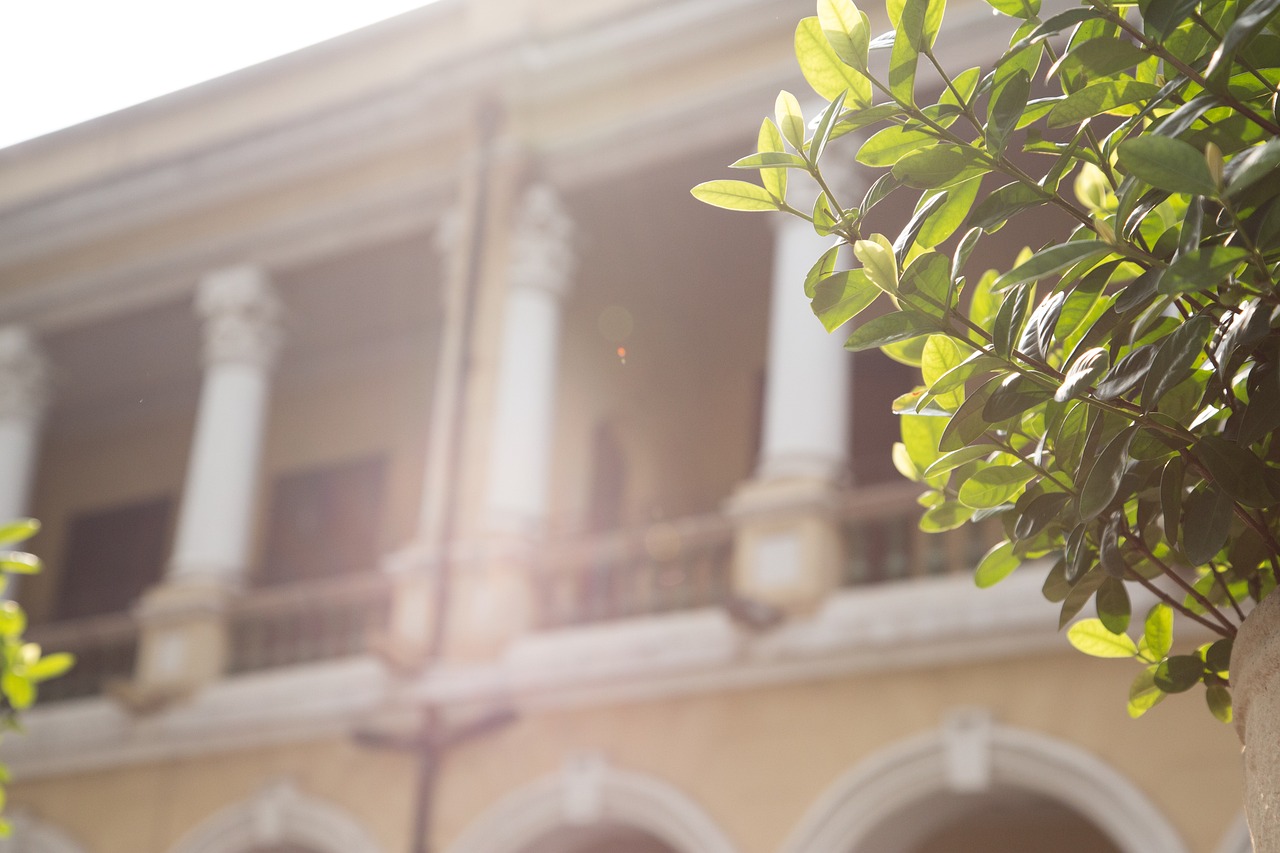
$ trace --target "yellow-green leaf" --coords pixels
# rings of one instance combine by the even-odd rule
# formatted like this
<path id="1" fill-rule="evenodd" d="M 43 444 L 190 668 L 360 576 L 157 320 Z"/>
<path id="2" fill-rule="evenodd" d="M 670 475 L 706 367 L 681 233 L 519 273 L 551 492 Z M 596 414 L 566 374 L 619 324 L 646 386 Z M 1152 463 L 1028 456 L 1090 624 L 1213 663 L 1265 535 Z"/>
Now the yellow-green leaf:
<path id="1" fill-rule="evenodd" d="M 749 211 L 766 211 L 780 209 L 779 202 L 763 187 L 743 181 L 731 180 L 714 180 L 697 185 L 691 190 L 692 196 L 705 203 L 730 210 Z"/>
<path id="2" fill-rule="evenodd" d="M 1107 629 L 1099 618 L 1081 619 L 1067 630 L 1068 641 L 1078 650 L 1088 655 L 1103 658 L 1121 658 L 1137 656 L 1137 646 L 1127 634 L 1116 634 Z"/>

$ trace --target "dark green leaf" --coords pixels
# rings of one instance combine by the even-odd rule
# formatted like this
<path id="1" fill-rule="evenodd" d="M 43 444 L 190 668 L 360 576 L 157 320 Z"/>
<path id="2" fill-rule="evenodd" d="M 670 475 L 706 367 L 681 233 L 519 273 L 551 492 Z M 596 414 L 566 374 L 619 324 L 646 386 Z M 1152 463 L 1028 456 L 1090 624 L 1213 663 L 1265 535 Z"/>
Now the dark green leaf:
<path id="1" fill-rule="evenodd" d="M 1195 453 L 1219 487 L 1242 504 L 1249 507 L 1264 508 L 1274 505 L 1275 499 L 1267 485 L 1264 475 L 1265 465 L 1250 449 L 1217 436 L 1209 435 L 1201 438 L 1195 445 Z"/>
<path id="2" fill-rule="evenodd" d="M 1183 551 L 1193 566 L 1203 565 L 1213 559 L 1226 543 L 1229 532 L 1232 515 L 1232 504 L 1226 493 L 1210 484 L 1206 484 L 1185 499 L 1181 522 Z"/>
<path id="3" fill-rule="evenodd" d="M 1154 678 L 1156 686 L 1167 693 L 1176 693 L 1185 692 L 1200 681 L 1204 673 L 1204 664 L 1197 655 L 1177 655 L 1167 659 L 1158 665 Z"/>
<path id="4" fill-rule="evenodd" d="M 1135 349 L 1120 359 L 1097 386 L 1096 395 L 1099 399 L 1108 400 L 1117 398 L 1144 381 L 1146 375 L 1154 358 L 1156 349 L 1154 345 L 1148 344 Z"/>
<path id="5" fill-rule="evenodd" d="M 1209 685 L 1206 690 L 1206 702 L 1210 711 L 1216 719 L 1225 724 L 1231 724 L 1233 720 L 1232 696 L 1229 689 L 1220 685 Z"/>
<path id="6" fill-rule="evenodd" d="M 1028 285 L 1023 284 L 1014 287 L 1007 292 L 994 321 L 992 332 L 992 343 L 997 355 L 1007 359 L 1013 351 L 1015 342 L 1019 339 L 1022 325 L 1025 319 L 1033 289 Z"/>
<path id="7" fill-rule="evenodd" d="M 1013 374 L 1006 377 L 992 393 L 984 408 L 983 417 L 991 424 L 1001 423 L 1035 406 L 1048 401 L 1051 397 L 1051 391 L 1017 374 Z"/>
<path id="8" fill-rule="evenodd" d="M 954 451 L 971 444 L 986 431 L 989 425 L 983 414 L 986 402 L 998 386 L 1001 377 L 992 377 L 971 394 L 947 423 L 940 440 L 939 449 L 944 452 Z"/>
<path id="9" fill-rule="evenodd" d="M 1070 593 L 1073 587 L 1065 579 L 1065 560 L 1060 559 L 1053 564 L 1042 586 L 1042 593 L 1046 600 L 1056 603 L 1064 601 Z"/>
<path id="10" fill-rule="evenodd" d="M 1272 19 L 1280 8 L 1280 0 L 1254 0 L 1236 19 L 1226 31 L 1205 72 L 1206 76 L 1213 79 L 1230 72 L 1235 52 Z"/>
<path id="11" fill-rule="evenodd" d="M 913 311 L 903 310 L 875 318 L 856 329 L 845 343 L 845 348 L 851 351 L 858 352 L 917 337 L 938 331 L 937 323 L 931 318 Z"/>
<path id="12" fill-rule="evenodd" d="M 1248 252 L 1242 248 L 1218 244 L 1209 245 L 1180 257 L 1165 270 L 1158 283 L 1159 292 L 1169 294 L 1196 292 L 1217 287 L 1242 263 L 1248 259 Z"/>
<path id="13" fill-rule="evenodd" d="M 1162 396 L 1186 377 L 1194 365 L 1213 327 L 1212 322 L 1205 315 L 1198 315 L 1179 327 L 1159 345 L 1143 384 L 1141 395 L 1145 409 L 1154 408 Z"/>
<path id="14" fill-rule="evenodd" d="M 1049 523 L 1059 518 L 1070 497 L 1065 493 L 1053 492 L 1036 496 L 1019 514 L 1014 529 L 1015 536 L 1019 539 L 1031 539 L 1045 529 Z"/>
<path id="15" fill-rule="evenodd" d="M 1085 392 L 1092 383 L 1107 370 L 1109 363 L 1106 349 L 1099 347 L 1095 347 L 1084 352 L 1074 361 L 1064 377 L 1063 383 L 1054 395 L 1054 399 L 1059 402 L 1064 402 Z"/>
<path id="16" fill-rule="evenodd" d="M 1111 246 L 1099 240 L 1079 240 L 1051 246 L 1036 253 L 1012 270 L 999 277 L 993 287 L 997 290 L 1006 289 L 1018 284 L 1035 280 L 1062 271 L 1079 263 L 1092 259 L 1099 259 L 1111 252 Z"/>
<path id="17" fill-rule="evenodd" d="M 911 152 L 901 157 L 893 167 L 893 175 L 904 184 L 920 189 L 940 189 L 990 171 L 982 152 L 976 149 L 948 143 L 940 143 L 933 146 Z"/>
<path id="18" fill-rule="evenodd" d="M 1198 4 L 1198 0 L 1140 0 L 1139 5 L 1142 12 L 1144 32 L 1158 41 L 1166 39 L 1190 16 Z"/>
<path id="19" fill-rule="evenodd" d="M 1128 450 L 1136 431 L 1136 427 L 1129 427 L 1113 438 L 1099 455 L 1090 470 L 1080 494 L 1079 503 L 1080 517 L 1084 520 L 1089 520 L 1095 517 L 1109 504 L 1116 495 L 1122 478 L 1128 467 Z"/>
<path id="20" fill-rule="evenodd" d="M 1030 78 L 1026 69 L 1017 69 L 994 94 L 991 102 L 985 133 L 987 147 L 993 156 L 999 157 L 1003 154 L 1009 136 L 1015 128 L 1026 106 L 1030 90 Z"/>
<path id="21" fill-rule="evenodd" d="M 1280 138 L 1272 138 L 1233 159 L 1224 170 L 1227 198 L 1235 198 L 1259 181 L 1269 177 L 1274 178 L 1274 172 L 1280 164 Z"/>
<path id="22" fill-rule="evenodd" d="M 1165 535 L 1171 542 L 1176 539 L 1182 515 L 1184 464 L 1181 456 L 1174 456 L 1165 465 L 1162 472 L 1160 485 L 1161 505 Z"/>
<path id="23" fill-rule="evenodd" d="M 1007 220 L 1023 210 L 1046 203 L 1052 198 L 1046 191 L 1019 182 L 1005 185 L 992 192 L 975 207 L 965 223 L 972 228 L 980 228 L 993 232 L 1003 226 Z"/>
<path id="24" fill-rule="evenodd" d="M 959 490 L 958 497 L 961 503 L 974 509 L 983 509 L 996 507 L 1009 502 L 1020 492 L 1025 484 L 1035 476 L 1035 472 L 1026 466 L 996 465 L 979 469 L 976 473 L 962 484 Z"/>
<path id="25" fill-rule="evenodd" d="M 1050 76 L 1059 71 L 1073 78 L 1082 76 L 1090 80 L 1109 76 L 1132 67 L 1151 56 L 1148 51 L 1132 43 L 1109 36 L 1104 36 L 1077 43 L 1055 63 L 1046 76 Z"/>
<path id="26" fill-rule="evenodd" d="M 1099 619 L 1107 629 L 1114 634 L 1122 634 L 1128 629 L 1131 613 L 1131 606 L 1129 596 L 1124 582 L 1114 577 L 1108 577 L 1099 588 L 1096 594 L 1095 605 Z"/>
<path id="27" fill-rule="evenodd" d="M 1045 298 L 1030 315 L 1024 328 L 1017 348 L 1021 352 L 1034 358 L 1043 360 L 1048 356 L 1053 340 L 1053 336 L 1066 296 L 1065 291 L 1058 291 Z"/>
<path id="28" fill-rule="evenodd" d="M 1154 187 L 1171 192 L 1179 192 L 1200 195 L 1215 195 L 1216 188 L 1203 154 L 1190 144 L 1179 139 L 1150 134 L 1127 139 L 1116 148 L 1120 164 L 1126 171 Z"/>

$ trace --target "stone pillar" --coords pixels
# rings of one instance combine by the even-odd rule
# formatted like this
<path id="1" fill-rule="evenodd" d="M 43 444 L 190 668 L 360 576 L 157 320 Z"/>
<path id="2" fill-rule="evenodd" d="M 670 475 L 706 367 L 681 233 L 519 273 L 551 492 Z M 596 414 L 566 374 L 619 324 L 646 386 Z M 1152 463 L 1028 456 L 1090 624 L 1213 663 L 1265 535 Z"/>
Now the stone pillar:
<path id="1" fill-rule="evenodd" d="M 0 326 L 0 524 L 27 515 L 33 476 L 38 454 L 40 432 L 48 396 L 46 362 L 31 332 L 24 327 L 13 325 Z"/>
<path id="2" fill-rule="evenodd" d="M 576 261 L 571 247 L 572 223 L 556 193 L 549 186 L 537 185 L 527 190 L 517 208 L 508 255 L 502 334 L 500 338 L 483 519 L 487 545 L 482 559 L 459 572 L 459 614 L 455 644 L 463 657 L 489 654 L 532 625 L 535 546 L 545 532 L 549 506 L 549 486 L 562 300 L 571 283 Z"/>
<path id="3" fill-rule="evenodd" d="M 838 514 L 839 489 L 847 480 L 850 370 L 852 357 L 842 348 L 843 336 L 828 334 L 813 315 L 803 290 L 804 275 L 833 241 L 817 236 L 808 223 L 788 216 L 776 225 L 761 450 L 754 478 L 743 484 L 729 502 L 728 511 L 737 518 L 734 575 L 737 595 L 793 611 L 810 609 L 837 584 L 844 552 Z"/>
<path id="4" fill-rule="evenodd" d="M 147 692 L 168 694 L 189 689 L 219 676 L 225 668 L 227 654 L 224 615 L 228 597 L 240 589 L 249 562 L 260 460 L 267 412 L 270 375 L 281 340 L 280 321 L 281 307 L 263 270 L 241 265 L 211 273 L 199 285 L 195 307 L 204 321 L 204 376 L 172 555 L 164 583 L 145 595 L 137 611 L 142 627 L 136 685 Z"/>

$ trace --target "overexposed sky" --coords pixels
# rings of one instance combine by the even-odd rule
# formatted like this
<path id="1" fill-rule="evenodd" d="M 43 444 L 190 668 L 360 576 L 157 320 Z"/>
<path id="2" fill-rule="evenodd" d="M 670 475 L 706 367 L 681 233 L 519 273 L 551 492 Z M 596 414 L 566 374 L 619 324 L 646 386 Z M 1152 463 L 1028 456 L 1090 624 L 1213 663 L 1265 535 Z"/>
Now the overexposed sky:
<path id="1" fill-rule="evenodd" d="M 47 133 L 198 83 L 428 4 L 429 0 L 194 0 L 0 0 L 0 148 Z"/>

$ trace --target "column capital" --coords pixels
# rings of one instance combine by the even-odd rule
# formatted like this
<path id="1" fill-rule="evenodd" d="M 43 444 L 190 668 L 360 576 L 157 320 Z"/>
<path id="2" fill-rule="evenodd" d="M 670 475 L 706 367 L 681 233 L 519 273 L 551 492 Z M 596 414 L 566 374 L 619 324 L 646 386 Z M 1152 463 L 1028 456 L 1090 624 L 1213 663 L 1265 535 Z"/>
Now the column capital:
<path id="1" fill-rule="evenodd" d="M 36 419 L 41 416 L 48 402 L 48 371 L 46 361 L 33 333 L 25 326 L 11 325 L 0 325 L 0 416 Z"/>
<path id="2" fill-rule="evenodd" d="M 574 230 L 573 222 L 556 191 L 549 185 L 541 183 L 532 186 L 526 191 L 518 209 L 511 246 L 508 281 L 511 288 L 528 288 L 547 291 L 555 296 L 563 296 L 569 288 L 576 266 L 576 257 L 572 246 Z"/>
<path id="3" fill-rule="evenodd" d="M 204 335 L 204 358 L 207 365 L 230 363 L 245 363 L 265 368 L 273 364 L 282 341 L 281 321 L 282 307 L 264 270 L 250 265 L 241 265 L 210 272 L 200 281 L 196 302 L 197 313 L 205 320 Z"/>

